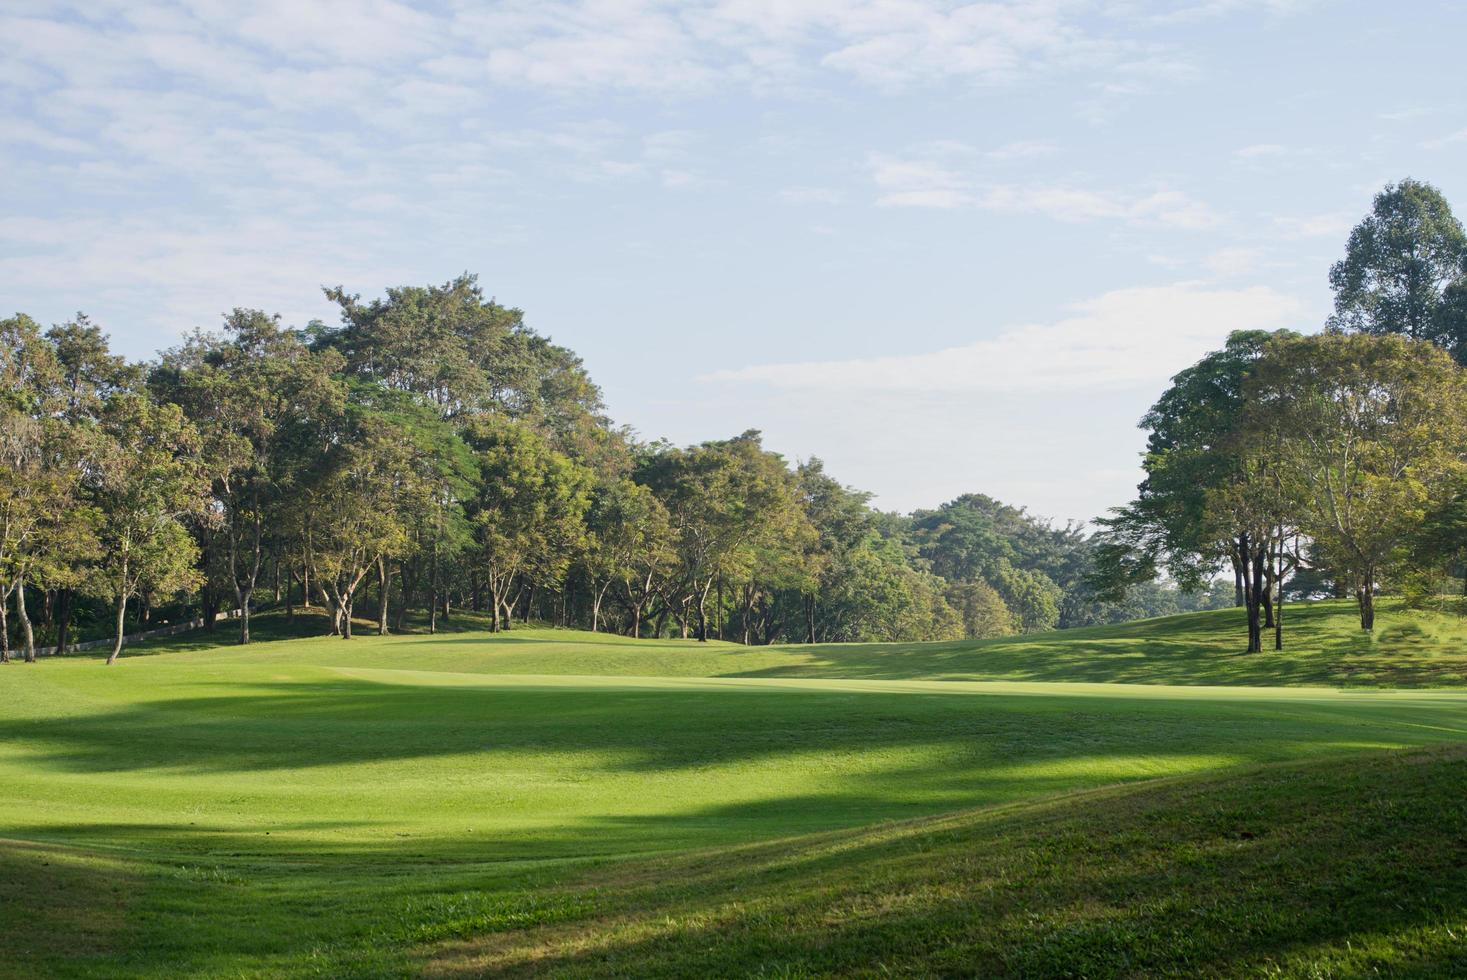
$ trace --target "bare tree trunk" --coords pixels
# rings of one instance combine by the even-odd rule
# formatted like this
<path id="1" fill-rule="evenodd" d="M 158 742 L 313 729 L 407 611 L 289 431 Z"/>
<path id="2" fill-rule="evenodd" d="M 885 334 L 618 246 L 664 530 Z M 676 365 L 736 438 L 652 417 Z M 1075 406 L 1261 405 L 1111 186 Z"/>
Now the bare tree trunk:
<path id="1" fill-rule="evenodd" d="M 697 638 L 699 642 L 707 642 L 708 636 L 708 628 L 706 610 L 706 600 L 712 585 L 713 580 L 709 579 L 698 593 L 696 610 L 698 618 L 698 625 Z"/>
<path id="2" fill-rule="evenodd" d="M 390 577 L 385 557 L 379 556 L 377 563 L 379 579 L 379 599 L 377 633 L 384 636 L 389 634 L 388 617 L 389 613 Z"/>
<path id="3" fill-rule="evenodd" d="M 1373 569 L 1367 569 L 1363 575 L 1357 593 L 1359 605 L 1361 628 L 1367 631 L 1373 630 L 1375 612 L 1373 602 Z"/>
<path id="4" fill-rule="evenodd" d="M 592 623 L 591 632 L 598 632 L 599 628 L 600 612 L 605 593 L 612 583 L 609 579 L 598 591 L 593 584 Z"/>
<path id="5" fill-rule="evenodd" d="M 127 598 L 125 590 L 121 590 L 119 596 L 116 608 L 115 627 L 115 640 L 114 647 L 105 664 L 110 665 L 114 663 L 120 655 L 124 644 L 124 626 L 125 610 Z"/>
<path id="6" fill-rule="evenodd" d="M 239 643 L 243 645 L 251 643 L 250 630 L 250 604 L 254 590 L 252 584 L 242 587 L 237 582 L 235 587 L 237 606 L 240 612 L 240 628 Z"/>
<path id="7" fill-rule="evenodd" d="M 1283 618 L 1284 596 L 1283 587 L 1286 570 L 1287 551 L 1285 541 L 1285 528 L 1280 524 L 1277 539 L 1274 584 L 1276 591 L 1276 607 L 1274 611 L 1274 651 L 1283 651 Z"/>
<path id="8" fill-rule="evenodd" d="M 8 586 L 0 590 L 0 663 L 10 663 L 10 649 L 8 629 L 7 609 L 11 588 Z"/>
<path id="9" fill-rule="evenodd" d="M 1234 545 L 1243 585 L 1248 630 L 1247 653 L 1261 653 L 1262 645 L 1261 603 L 1263 588 L 1263 563 L 1261 555 L 1255 556 L 1256 546 L 1248 534 L 1244 533 L 1235 538 Z"/>
<path id="10" fill-rule="evenodd" d="M 1280 584 L 1275 613 L 1274 642 L 1274 649 L 1281 652 L 1284 648 L 1283 641 L 1283 623 L 1284 601 L 1282 589 Z"/>
<path id="11" fill-rule="evenodd" d="M 33 628 L 26 606 L 25 583 L 23 578 L 18 578 L 15 584 L 17 615 L 21 628 L 25 663 L 36 663 L 36 658 Z"/>

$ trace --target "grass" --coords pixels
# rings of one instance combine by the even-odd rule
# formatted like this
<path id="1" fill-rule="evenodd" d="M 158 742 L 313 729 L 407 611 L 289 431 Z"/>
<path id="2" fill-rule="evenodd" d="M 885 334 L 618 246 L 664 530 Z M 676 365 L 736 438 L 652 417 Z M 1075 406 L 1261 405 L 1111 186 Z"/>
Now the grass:
<path id="1" fill-rule="evenodd" d="M 1352 973 L 1360 963 L 1450 964 L 1440 929 L 1459 930 L 1463 894 L 1462 754 L 1433 746 L 1467 742 L 1467 691 L 1447 690 L 1467 669 L 1467 645 L 1455 617 L 1386 608 L 1375 640 L 1356 638 L 1346 604 L 1291 609 L 1291 651 L 1251 657 L 1234 654 L 1237 614 L 1204 614 L 987 643 L 759 648 L 619 638 L 553 630 L 355 638 L 291 637 L 285 622 L 262 616 L 259 643 L 240 649 L 198 635 L 140 647 L 109 669 L 88 657 L 0 670 L 0 915 L 0 971 L 23 975 L 399 975 L 409 972 L 823 973 L 885 963 L 894 972 L 1066 973 L 1193 972 L 1209 948 L 1234 949 L 1213 972 Z M 1372 926 L 1361 911 L 1395 851 L 1370 849 L 1389 822 L 1400 846 L 1427 855 L 1397 882 L 1403 913 Z M 1246 815 L 1248 861 L 1196 834 L 1234 812 Z M 1291 860 L 1316 876 L 1300 891 Z"/>

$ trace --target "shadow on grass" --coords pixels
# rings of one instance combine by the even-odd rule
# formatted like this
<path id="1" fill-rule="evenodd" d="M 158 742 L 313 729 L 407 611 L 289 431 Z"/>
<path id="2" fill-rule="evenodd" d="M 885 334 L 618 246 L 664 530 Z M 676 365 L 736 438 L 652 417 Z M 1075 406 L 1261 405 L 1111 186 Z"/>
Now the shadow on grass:
<path id="1" fill-rule="evenodd" d="M 1104 697 L 994 693 L 930 688 L 897 692 L 817 688 L 683 687 L 661 688 L 599 684 L 444 686 L 389 683 L 343 677 L 326 680 L 194 682 L 189 690 L 230 692 L 138 702 L 81 715 L 0 719 L 0 740 L 17 748 L 32 766 L 56 772 L 101 773 L 152 770 L 222 774 L 316 769 L 351 764 L 478 754 L 489 768 L 500 762 L 586 766 L 603 773 L 663 772 L 822 753 L 843 755 L 918 746 L 944 746 L 972 765 L 999 766 L 1110 756 L 1235 755 L 1244 760 L 1277 755 L 1281 747 L 1338 741 L 1350 744 L 1416 743 L 1467 737 L 1467 700 L 1454 697 L 1303 699 L 1163 697 L 1119 694 Z M 590 762 L 557 762 L 552 757 L 567 754 Z"/>
<path id="2" fill-rule="evenodd" d="M 1009 637 L 997 640 L 918 644 L 855 644 L 782 647 L 797 661 L 744 672 L 737 676 L 824 676 L 876 679 L 914 678 L 1199 685 L 1290 685 L 1400 687 L 1467 685 L 1467 625 L 1454 616 L 1405 610 L 1395 600 L 1383 600 L 1377 629 L 1371 634 L 1357 628 L 1351 602 L 1333 601 L 1285 607 L 1285 651 L 1248 654 L 1241 652 L 1246 622 L 1241 610 L 1226 609 L 1105 626 Z"/>
<path id="3" fill-rule="evenodd" d="M 1463 975 L 1467 959 L 1459 934 L 1467 915 L 1467 811 L 1460 799 L 1467 757 L 1456 749 L 1269 768 L 1220 780 L 1187 780 L 1120 789 L 1003 811 L 984 811 L 693 857 L 615 866 L 565 886 L 567 893 L 598 896 L 600 908 L 572 922 L 489 934 L 441 948 L 429 972 L 441 975 L 838 975 L 870 971 L 907 975 L 1120 976 L 1153 975 Z"/>

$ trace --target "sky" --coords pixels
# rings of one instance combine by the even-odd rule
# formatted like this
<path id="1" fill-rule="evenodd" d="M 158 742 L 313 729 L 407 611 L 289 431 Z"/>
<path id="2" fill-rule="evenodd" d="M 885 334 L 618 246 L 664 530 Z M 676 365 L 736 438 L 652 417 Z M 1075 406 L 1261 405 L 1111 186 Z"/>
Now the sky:
<path id="1" fill-rule="evenodd" d="M 930 507 L 964 492 L 983 492 L 1057 521 L 1091 519 L 1132 496 L 1145 437 L 1135 423 L 1172 376 L 1239 328 L 1318 329 L 1331 307 L 1326 272 L 1380 187 L 1407 176 L 1430 181 L 1467 211 L 1467 3 L 1301 0 L 992 0 L 741 0 L 398 4 L 392 0 L 3 2 L 0 23 L 0 317 L 19 310 L 50 324 L 85 310 L 130 357 L 147 358 L 235 307 L 262 308 L 295 325 L 335 316 L 320 287 L 335 284 L 366 296 L 473 272 L 497 301 L 523 309 L 529 325 L 582 355 L 614 418 L 644 436 L 688 443 L 762 429 L 766 444 L 792 460 L 814 457 L 887 510 Z"/>

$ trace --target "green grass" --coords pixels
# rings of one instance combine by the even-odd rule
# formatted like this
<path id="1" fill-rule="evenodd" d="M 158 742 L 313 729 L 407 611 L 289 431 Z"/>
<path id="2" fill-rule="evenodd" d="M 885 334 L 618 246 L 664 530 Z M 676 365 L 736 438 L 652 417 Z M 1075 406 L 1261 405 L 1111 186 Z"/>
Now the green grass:
<path id="1" fill-rule="evenodd" d="M 1461 857 L 1462 826 L 1438 782 L 1463 776 L 1460 756 L 1435 750 L 1404 767 L 1395 752 L 1467 740 L 1467 691 L 1449 691 L 1467 665 L 1456 617 L 1385 609 L 1376 639 L 1355 637 L 1347 604 L 1293 608 L 1290 652 L 1250 657 L 1236 654 L 1237 613 L 1214 613 L 980 644 L 760 648 L 618 638 L 552 630 L 376 637 L 271 639 L 240 649 L 195 636 L 137 648 L 111 669 L 87 657 L 0 670 L 0 916 L 0 971 L 24 975 L 393 975 L 425 969 L 683 974 L 717 944 L 716 973 L 848 972 L 860 963 L 889 962 L 894 971 L 1058 973 L 1069 949 L 1093 976 L 1121 967 L 1188 972 L 1188 960 L 1163 956 L 1200 903 L 1231 907 L 1198 935 L 1220 941 L 1248 916 L 1278 919 L 1270 931 L 1240 933 L 1236 973 L 1266 962 L 1305 976 L 1313 963 L 1354 963 L 1340 945 L 1369 931 L 1348 904 L 1290 891 L 1262 865 L 1257 890 L 1229 899 L 1206 874 L 1178 892 L 1169 883 L 1196 858 L 1186 830 L 1241 800 L 1258 798 L 1255 838 L 1308 848 L 1325 884 L 1356 897 L 1379 882 L 1350 871 L 1369 840 L 1340 837 L 1370 795 L 1290 790 L 1382 772 L 1378 801 L 1425 793 L 1420 820 L 1440 819 L 1438 845 Z M 1449 876 L 1421 873 L 1401 885 L 1405 896 L 1443 886 L 1442 922 L 1455 923 L 1463 894 L 1460 861 Z M 915 846 L 930 850 L 932 880 L 905 884 Z M 1390 934 L 1367 944 L 1377 958 L 1410 952 Z M 1133 893 L 1148 925 L 1107 909 Z M 1066 938 L 1043 956 L 1029 947 L 1047 930 Z M 1139 861 L 1133 892 L 1104 891 Z M 263 617 L 260 635 L 284 638 L 287 624 Z M 1123 931 L 1071 929 L 1093 915 Z M 1072 839 L 1074 868 L 1048 850 Z M 1132 817 L 1154 813 L 1155 832 L 1136 832 Z M 1403 690 L 1297 686 L 1391 684 Z M 724 922 L 735 939 L 713 943 Z"/>

